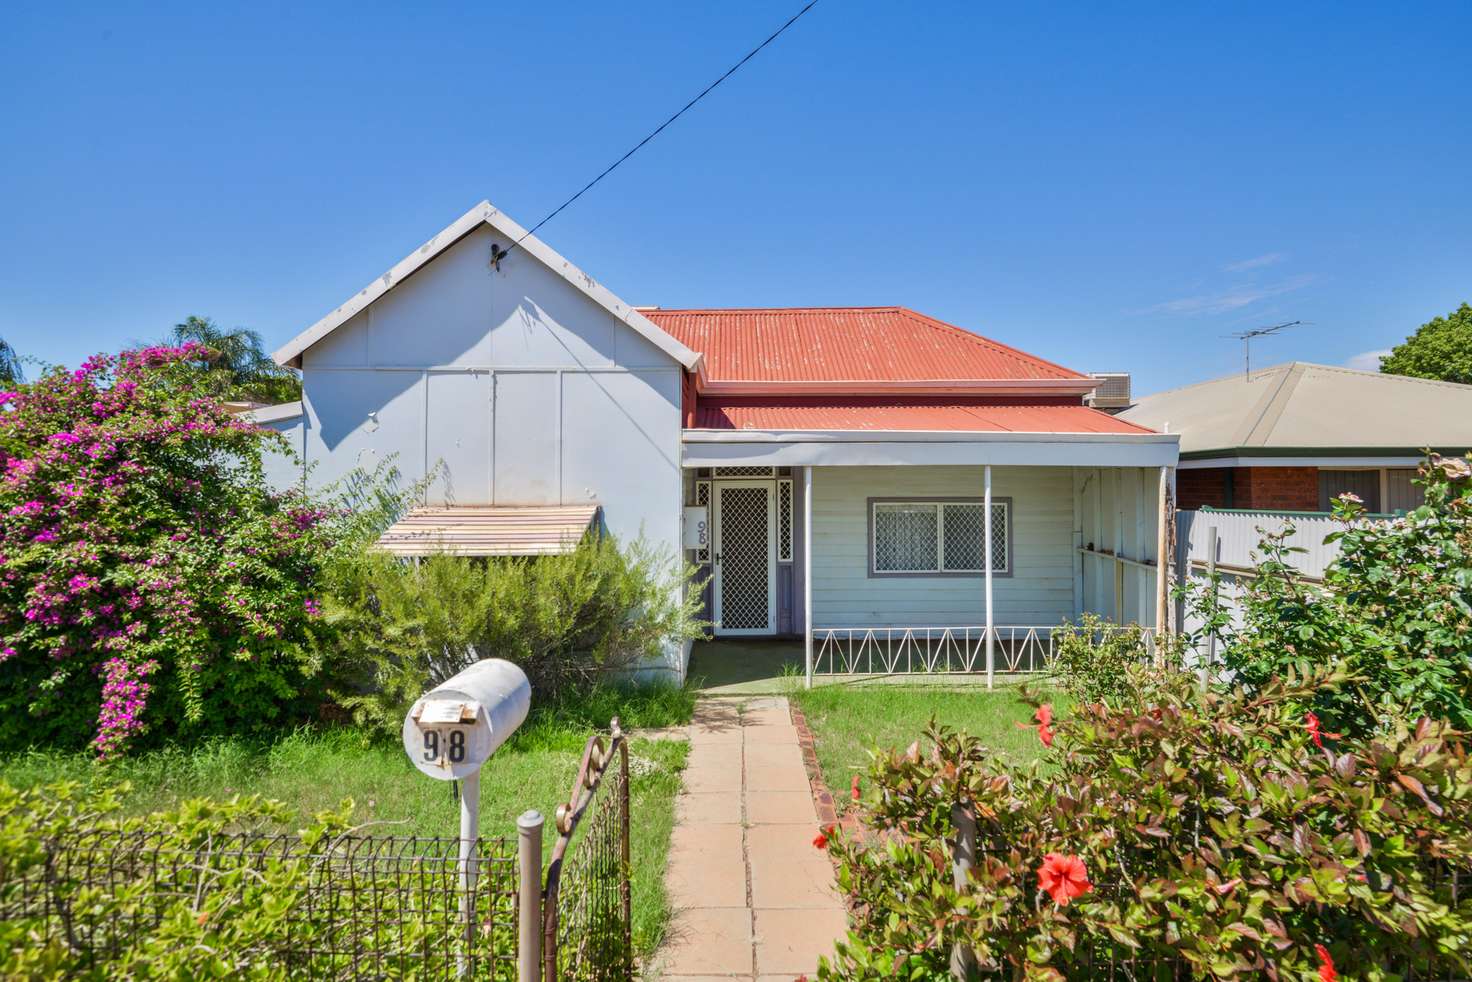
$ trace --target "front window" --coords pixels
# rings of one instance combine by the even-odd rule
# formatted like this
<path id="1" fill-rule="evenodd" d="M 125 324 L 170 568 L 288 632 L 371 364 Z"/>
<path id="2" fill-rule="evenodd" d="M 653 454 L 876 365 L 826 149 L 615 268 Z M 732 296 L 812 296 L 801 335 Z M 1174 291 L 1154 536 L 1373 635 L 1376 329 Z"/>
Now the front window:
<path id="1" fill-rule="evenodd" d="M 875 500 L 871 504 L 871 571 L 874 575 L 933 574 L 976 574 L 985 572 L 984 503 L 982 499 L 928 500 Z M 1008 574 L 1010 556 L 1009 501 L 994 499 L 992 503 L 992 568 L 995 573 Z"/>

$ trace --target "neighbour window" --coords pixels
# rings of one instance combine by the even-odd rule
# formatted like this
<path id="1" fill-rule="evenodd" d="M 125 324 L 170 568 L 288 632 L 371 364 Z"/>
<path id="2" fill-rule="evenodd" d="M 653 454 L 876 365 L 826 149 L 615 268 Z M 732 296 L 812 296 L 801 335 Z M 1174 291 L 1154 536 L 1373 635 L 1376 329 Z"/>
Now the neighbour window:
<path id="1" fill-rule="evenodd" d="M 1336 470 L 1320 469 L 1318 473 L 1319 481 L 1319 511 L 1330 511 L 1333 499 L 1345 493 L 1353 493 L 1361 499 L 1367 511 L 1378 514 L 1381 510 L 1380 493 L 1380 472 L 1376 470 Z"/>
<path id="2" fill-rule="evenodd" d="M 871 505 L 871 572 L 876 575 L 929 573 L 940 574 L 975 574 L 985 572 L 984 502 L 980 499 L 941 501 L 923 499 L 907 501 L 873 501 Z M 1009 573 L 1010 544 L 1010 501 L 994 499 L 992 503 L 992 568 L 995 573 Z"/>

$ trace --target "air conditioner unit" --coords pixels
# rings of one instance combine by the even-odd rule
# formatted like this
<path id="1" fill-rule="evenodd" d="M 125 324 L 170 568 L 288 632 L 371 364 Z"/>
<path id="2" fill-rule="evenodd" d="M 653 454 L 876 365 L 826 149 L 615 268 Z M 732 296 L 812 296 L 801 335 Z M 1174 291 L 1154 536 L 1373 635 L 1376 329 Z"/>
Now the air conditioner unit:
<path id="1" fill-rule="evenodd" d="M 1094 408 L 1106 411 L 1120 411 L 1128 408 L 1132 405 L 1131 396 L 1131 377 L 1129 373 L 1091 373 L 1091 377 L 1101 382 L 1089 398 L 1089 405 Z"/>

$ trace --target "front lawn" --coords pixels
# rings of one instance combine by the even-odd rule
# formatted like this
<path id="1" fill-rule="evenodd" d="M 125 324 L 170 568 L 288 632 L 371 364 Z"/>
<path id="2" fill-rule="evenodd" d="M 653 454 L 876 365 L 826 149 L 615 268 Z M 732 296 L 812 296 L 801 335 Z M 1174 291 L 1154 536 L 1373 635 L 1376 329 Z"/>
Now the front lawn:
<path id="1" fill-rule="evenodd" d="M 953 689 L 892 685 L 863 686 L 824 685 L 808 690 L 798 689 L 789 696 L 801 708 L 814 735 L 818 762 L 841 812 L 848 806 L 845 792 L 854 774 L 866 774 L 872 749 L 903 749 L 921 736 L 932 717 L 944 725 L 973 734 L 1007 760 L 1022 764 L 1037 758 L 1043 749 L 1032 721 L 1034 708 L 1023 701 L 1017 684 L 987 690 L 980 686 Z M 1036 689 L 1061 715 L 1068 699 L 1061 692 Z"/>
<path id="2" fill-rule="evenodd" d="M 357 728 L 339 727 L 317 731 L 301 730 L 267 742 L 236 738 L 214 740 L 189 749 L 169 748 L 131 755 L 101 766 L 88 754 L 32 751 L 0 757 L 0 779 L 21 787 L 61 780 L 127 782 L 133 786 L 123 808 L 134 815 L 166 808 L 186 798 L 257 794 L 283 802 L 302 818 L 352 798 L 356 821 L 377 823 L 364 831 L 373 834 L 457 836 L 459 811 L 448 783 L 427 778 L 412 767 L 401 746 Z M 541 710 L 485 765 L 481 782 L 481 834 L 515 840 L 515 818 L 529 807 L 544 814 L 544 855 L 550 852 L 557 838 L 552 821 L 556 806 L 567 799 L 586 738 L 593 730 L 578 707 L 556 712 Z M 673 823 L 673 806 L 688 748 L 687 742 L 635 739 L 631 743 L 633 935 L 637 951 L 648 954 L 658 943 L 669 918 L 662 876 Z M 669 725 L 688 718 L 690 702 L 682 693 L 661 705 L 623 706 L 628 725 Z"/>

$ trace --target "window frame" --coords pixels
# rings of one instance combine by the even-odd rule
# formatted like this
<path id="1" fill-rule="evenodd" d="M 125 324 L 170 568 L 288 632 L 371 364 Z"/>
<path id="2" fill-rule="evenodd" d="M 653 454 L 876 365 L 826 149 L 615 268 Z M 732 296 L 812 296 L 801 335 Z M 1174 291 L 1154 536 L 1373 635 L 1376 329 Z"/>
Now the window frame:
<path id="1" fill-rule="evenodd" d="M 946 504 L 985 505 L 984 496 L 886 496 L 866 498 L 867 530 L 867 578 L 948 578 L 985 579 L 985 569 L 958 571 L 944 569 L 944 513 Z M 878 505 L 937 505 L 937 562 L 941 569 L 935 570 L 902 571 L 878 570 L 877 565 L 876 514 Z M 992 496 L 992 504 L 1003 508 L 1003 526 L 1006 536 L 1006 569 L 992 568 L 993 577 L 1012 577 L 1015 567 L 1014 509 L 1011 496 Z"/>

